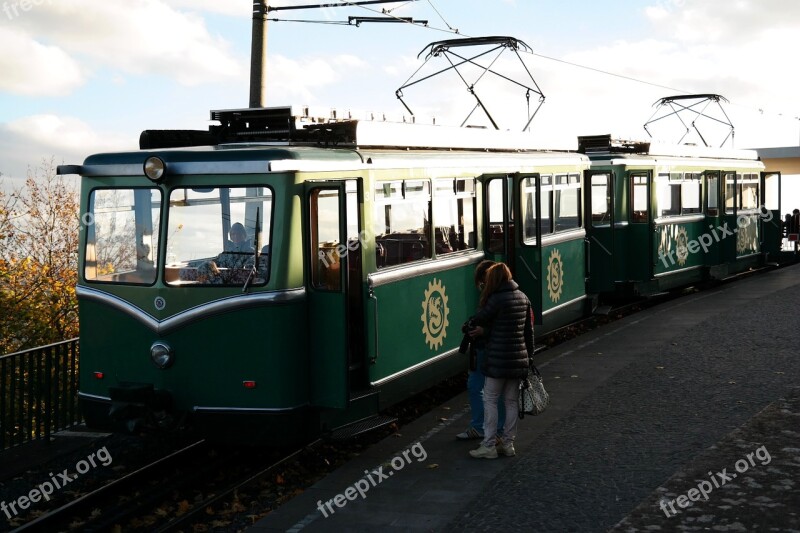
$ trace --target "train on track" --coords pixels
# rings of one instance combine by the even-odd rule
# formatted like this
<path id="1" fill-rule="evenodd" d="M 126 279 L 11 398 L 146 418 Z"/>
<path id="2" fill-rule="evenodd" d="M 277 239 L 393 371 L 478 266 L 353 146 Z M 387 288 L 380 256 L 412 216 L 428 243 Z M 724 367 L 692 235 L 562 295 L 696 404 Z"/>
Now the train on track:
<path id="1" fill-rule="evenodd" d="M 668 149 L 601 136 L 579 138 L 579 151 L 535 150 L 526 134 L 417 124 L 316 118 L 302 107 L 213 111 L 210 131 L 145 131 L 138 151 L 92 155 L 81 165 L 59 166 L 59 173 L 81 175 L 81 223 L 78 294 L 80 318 L 80 402 L 90 427 L 168 425 L 184 415 L 211 433 L 238 441 L 278 445 L 324 434 L 343 435 L 386 423 L 381 410 L 467 368 L 466 357 L 458 352 L 462 325 L 476 308 L 479 294 L 472 281 L 475 264 L 487 258 L 508 263 L 535 308 L 537 333 L 549 331 L 592 313 L 601 297 L 628 294 L 652 294 L 706 279 L 723 278 L 775 260 L 780 252 L 780 174 L 767 174 L 754 152 L 676 147 Z"/>

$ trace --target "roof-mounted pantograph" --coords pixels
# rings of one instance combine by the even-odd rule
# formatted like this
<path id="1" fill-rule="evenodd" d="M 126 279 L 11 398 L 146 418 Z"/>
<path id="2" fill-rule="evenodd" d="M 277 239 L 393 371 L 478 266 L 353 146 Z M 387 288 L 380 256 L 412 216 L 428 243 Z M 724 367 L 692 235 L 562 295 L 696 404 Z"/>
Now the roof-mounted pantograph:
<path id="1" fill-rule="evenodd" d="M 414 114 L 404 99 L 404 89 L 453 70 L 459 77 L 475 100 L 475 105 L 461 124 L 462 128 L 479 107 L 484 113 L 495 129 L 500 129 L 487 107 L 485 98 L 480 97 L 476 87 L 486 74 L 491 74 L 524 90 L 527 104 L 527 121 L 521 131 L 527 131 L 533 119 L 543 103 L 545 98 L 527 66 L 519 54 L 519 50 L 533 51 L 528 45 L 516 38 L 504 36 L 453 39 L 434 42 L 425 47 L 417 57 L 428 51 L 423 64 L 396 92 L 397 97 L 410 114 Z M 506 50 L 512 51 L 520 61 L 530 81 L 521 82 L 494 70 L 494 65 Z M 430 60 L 439 57 L 445 58 L 450 66 L 418 79 L 413 80 Z M 453 50 L 470 47 L 491 47 L 486 50 L 480 51 L 469 57 L 458 53 Z M 466 79 L 464 69 L 469 66 L 478 67 L 480 74 L 471 82 Z M 531 95 L 539 96 L 535 108 L 531 111 Z M 488 64 L 483 64 L 479 61 L 490 55 L 495 55 Z"/>
<path id="2" fill-rule="evenodd" d="M 645 131 L 652 137 L 652 133 L 648 127 L 663 119 L 675 116 L 681 123 L 685 130 L 678 142 L 680 145 L 693 129 L 706 147 L 710 146 L 696 124 L 698 120 L 705 119 L 713 124 L 721 125 L 728 128 L 728 132 L 719 147 L 723 147 L 730 138 L 733 147 L 734 133 L 734 128 L 729 117 L 725 112 L 720 102 L 730 103 L 723 96 L 716 94 L 688 94 L 661 98 L 653 106 L 657 106 L 656 111 L 644 125 Z M 713 116 L 708 109 L 710 105 L 715 103 L 723 118 Z M 689 125 L 684 119 L 685 115 L 692 119 Z"/>

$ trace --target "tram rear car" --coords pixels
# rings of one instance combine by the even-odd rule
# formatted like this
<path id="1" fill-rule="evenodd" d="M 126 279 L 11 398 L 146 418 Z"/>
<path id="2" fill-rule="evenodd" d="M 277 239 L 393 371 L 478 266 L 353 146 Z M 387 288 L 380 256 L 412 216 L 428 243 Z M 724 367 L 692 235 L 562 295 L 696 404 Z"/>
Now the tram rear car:
<path id="1" fill-rule="evenodd" d="M 753 151 L 712 149 L 684 146 L 657 147 L 648 143 L 616 141 L 609 136 L 579 137 L 579 150 L 591 156 L 592 167 L 586 178 L 586 228 L 589 239 L 589 292 L 623 295 L 635 294 L 648 295 L 710 279 L 721 279 L 761 265 L 778 255 L 780 219 L 779 212 L 779 173 L 763 173 L 764 165 Z"/>
<path id="2" fill-rule="evenodd" d="M 88 425 L 169 425 L 185 414 L 214 435 L 244 442 L 264 441 L 276 445 L 339 430 L 357 430 L 384 422 L 377 415 L 382 409 L 466 368 L 466 358 L 458 353 L 462 323 L 475 311 L 478 293 L 472 281 L 474 266 L 487 256 L 508 261 L 537 311 L 538 333 L 564 324 L 587 311 L 581 178 L 590 163 L 583 154 L 531 151 L 498 133 L 396 124 L 393 134 L 410 129 L 409 141 L 367 140 L 355 137 L 359 124 L 350 124 L 339 148 L 322 148 L 311 143 L 225 144 L 169 149 L 151 147 L 142 151 L 91 156 L 81 166 L 60 168 L 60 172 L 81 174 L 83 224 L 81 228 L 78 293 L 81 324 L 80 399 Z M 247 118 L 249 113 L 275 112 L 281 125 L 293 119 L 282 110 L 243 110 L 230 113 L 255 125 L 263 116 Z"/>

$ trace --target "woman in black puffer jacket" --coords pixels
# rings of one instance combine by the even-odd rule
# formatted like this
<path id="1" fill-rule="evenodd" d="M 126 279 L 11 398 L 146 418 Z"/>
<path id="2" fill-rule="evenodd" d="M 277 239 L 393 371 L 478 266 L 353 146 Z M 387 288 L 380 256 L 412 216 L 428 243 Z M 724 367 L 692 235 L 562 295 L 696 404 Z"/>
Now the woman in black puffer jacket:
<path id="1" fill-rule="evenodd" d="M 486 344 L 486 363 L 481 370 L 487 378 L 484 387 L 484 440 L 478 448 L 469 452 L 475 458 L 496 458 L 498 452 L 508 456 L 515 456 L 514 443 L 518 415 L 519 381 L 527 376 L 530 358 L 533 353 L 533 327 L 530 301 L 513 280 L 510 270 L 504 263 L 497 263 L 486 272 L 486 283 L 480 299 L 481 308 L 472 319 L 476 328 L 469 333 L 473 337 L 483 334 L 483 328 L 491 326 Z M 502 440 L 498 444 L 496 436 L 498 414 L 497 407 L 500 395 L 504 398 L 506 417 Z"/>

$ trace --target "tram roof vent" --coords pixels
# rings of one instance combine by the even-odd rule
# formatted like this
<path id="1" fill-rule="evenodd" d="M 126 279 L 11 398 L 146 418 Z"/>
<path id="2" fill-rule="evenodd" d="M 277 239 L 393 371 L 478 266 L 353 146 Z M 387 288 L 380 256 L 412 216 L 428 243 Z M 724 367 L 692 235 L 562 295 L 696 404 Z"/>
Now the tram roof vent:
<path id="1" fill-rule="evenodd" d="M 610 134 L 603 135 L 583 136 L 578 136 L 578 151 L 585 154 L 626 153 L 638 153 L 645 154 L 649 153 L 650 147 L 650 142 L 616 139 Z"/>
<path id="2" fill-rule="evenodd" d="M 219 123 L 210 126 L 208 132 L 190 131 L 146 130 L 140 139 L 140 149 L 255 142 L 259 143 L 300 144 L 332 147 L 341 146 L 367 148 L 456 149 L 491 151 L 526 151 L 542 149 L 528 132 L 515 132 L 472 127 L 435 126 L 435 119 L 431 119 L 432 124 L 424 124 L 413 116 L 392 116 L 385 113 L 368 113 L 302 106 L 283 106 L 278 107 L 213 110 L 210 114 L 211 120 Z"/>

